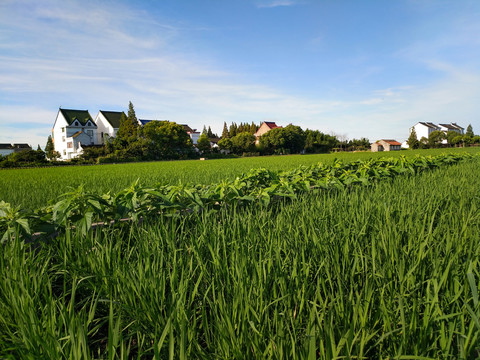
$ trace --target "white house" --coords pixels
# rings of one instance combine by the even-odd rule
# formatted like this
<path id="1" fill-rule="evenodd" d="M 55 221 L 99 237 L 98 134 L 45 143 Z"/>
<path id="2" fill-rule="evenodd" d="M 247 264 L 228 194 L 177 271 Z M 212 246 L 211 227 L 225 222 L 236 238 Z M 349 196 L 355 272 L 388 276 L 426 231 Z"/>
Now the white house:
<path id="1" fill-rule="evenodd" d="M 414 128 L 417 136 L 418 141 L 419 140 L 423 137 L 427 138 L 428 140 L 429 135 L 434 131 L 441 131 L 440 127 L 430 122 L 419 122 L 413 126 L 410 131 L 411 132 Z"/>
<path id="2" fill-rule="evenodd" d="M 100 110 L 95 119 L 95 123 L 97 126 L 97 144 L 103 144 L 107 138 L 115 137 L 120 126 L 122 114 L 126 116 L 123 112 L 109 111 L 104 111 Z"/>
<path id="3" fill-rule="evenodd" d="M 97 126 L 87 110 L 82 110 L 64 109 L 60 108 L 57 115 L 52 132 L 55 151 L 57 151 L 60 155 L 60 160 L 65 160 L 74 158 L 81 154 L 83 150 L 82 145 L 97 145 L 102 143 L 98 141 Z"/>
<path id="4" fill-rule="evenodd" d="M 456 132 L 460 134 L 464 134 L 464 128 L 460 126 L 455 123 L 452 123 L 448 124 L 439 124 L 440 130 L 441 132 L 442 130 L 445 134 L 449 131 L 452 131 Z"/>

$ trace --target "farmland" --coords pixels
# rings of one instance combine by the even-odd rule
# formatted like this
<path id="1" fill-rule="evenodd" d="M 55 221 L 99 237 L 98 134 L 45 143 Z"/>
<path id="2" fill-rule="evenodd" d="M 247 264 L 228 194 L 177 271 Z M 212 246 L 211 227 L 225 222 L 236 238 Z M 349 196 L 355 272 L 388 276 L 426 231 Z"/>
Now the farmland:
<path id="1" fill-rule="evenodd" d="M 138 163 L 90 166 L 4 170 L 0 170 L 0 199 L 22 208 L 33 209 L 43 206 L 50 201 L 56 200 L 58 196 L 82 185 L 86 190 L 98 194 L 102 194 L 110 191 L 114 193 L 124 189 L 138 179 L 143 185 L 166 184 L 174 185 L 183 184 L 207 184 L 232 179 L 254 168 L 266 168 L 272 170 L 286 170 L 294 168 L 300 165 L 311 165 L 319 162 L 330 163 L 337 159 L 348 161 L 386 156 L 415 155 L 433 155 L 446 152 L 442 149 L 434 149 L 403 152 L 377 153 L 364 152 L 356 153 L 342 153 L 315 155 L 297 155 L 199 161 L 181 161 Z M 448 152 L 478 152 L 479 148 L 468 148 L 466 149 L 449 149 Z"/>
<path id="2" fill-rule="evenodd" d="M 285 175 L 290 179 L 311 179 L 304 192 L 269 203 L 261 202 L 216 207 L 217 200 L 202 211 L 185 212 L 180 217 L 167 214 L 147 218 L 142 224 L 128 223 L 84 233 L 66 226 L 52 242 L 29 244 L 10 238 L 0 250 L 0 357 L 25 358 L 169 358 L 173 359 L 250 358 L 264 359 L 403 358 L 417 359 L 460 358 L 467 359 L 480 357 L 480 305 L 478 297 L 480 280 L 480 163 L 477 157 L 454 163 L 451 159 L 425 161 L 424 171 L 406 171 L 413 166 L 421 170 L 422 162 L 360 162 L 355 166 L 333 165 L 333 169 L 348 175 L 341 183 L 316 182 L 303 173 L 331 173 L 331 167 L 303 168 Z M 216 168 L 225 175 L 209 174 L 197 183 L 209 183 L 233 177 L 236 171 L 243 172 L 239 161 L 227 175 L 225 161 Z M 254 185 L 271 173 L 254 172 L 246 181 Z M 378 175 L 378 181 L 369 181 L 363 186 L 363 178 L 354 178 L 358 172 Z M 276 159 L 297 162 L 284 169 L 297 168 L 300 157 L 266 158 L 273 164 Z M 376 170 L 375 164 L 380 164 L 396 176 Z M 195 162 L 201 166 L 215 166 L 213 162 Z M 265 158 L 240 160 L 263 161 L 262 167 L 267 167 Z M 157 188 L 156 197 L 165 196 Z M 145 200 L 150 210 L 153 203 Z"/>

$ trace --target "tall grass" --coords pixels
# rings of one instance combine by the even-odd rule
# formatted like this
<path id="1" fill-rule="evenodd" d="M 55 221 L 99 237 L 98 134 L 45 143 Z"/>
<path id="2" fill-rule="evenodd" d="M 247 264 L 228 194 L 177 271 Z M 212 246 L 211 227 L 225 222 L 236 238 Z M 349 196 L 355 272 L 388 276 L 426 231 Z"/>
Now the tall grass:
<path id="1" fill-rule="evenodd" d="M 12 240 L 0 248 L 0 357 L 21 358 L 222 358 L 292 359 L 375 358 L 435 359 L 450 358 L 472 359 L 480 356 L 480 307 L 478 299 L 480 272 L 480 166 L 475 160 L 413 177 L 403 177 L 368 188 L 354 188 L 344 191 L 321 191 L 303 196 L 293 202 L 277 203 L 272 207 L 229 208 L 216 212 L 195 213 L 184 217 L 158 219 L 137 227 L 99 231 L 86 236 L 70 231 L 49 243 L 33 247 Z"/>
<path id="2" fill-rule="evenodd" d="M 464 149 L 440 149 L 375 153 L 367 152 L 305 155 L 278 156 L 200 161 L 175 161 L 121 164 L 51 168 L 0 170 L 0 199 L 19 207 L 32 210 L 44 206 L 50 201 L 56 200 L 59 196 L 81 185 L 88 191 L 98 194 L 103 194 L 109 191 L 114 192 L 119 192 L 139 179 L 141 184 L 150 186 L 160 183 L 166 185 L 183 185 L 209 184 L 226 180 L 232 180 L 253 168 L 265 168 L 276 171 L 296 168 L 300 165 L 311 165 L 320 162 L 328 164 L 333 162 L 337 158 L 345 162 L 361 159 L 365 160 L 374 157 L 408 155 L 438 155 L 445 152 L 478 152 L 480 148 L 466 148 Z"/>

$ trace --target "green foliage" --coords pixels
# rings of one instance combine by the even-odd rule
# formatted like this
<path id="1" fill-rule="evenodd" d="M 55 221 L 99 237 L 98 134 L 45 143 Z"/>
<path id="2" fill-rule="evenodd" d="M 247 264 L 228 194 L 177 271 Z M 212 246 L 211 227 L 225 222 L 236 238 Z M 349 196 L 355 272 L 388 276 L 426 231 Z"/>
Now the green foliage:
<path id="1" fill-rule="evenodd" d="M 444 139 L 446 138 L 444 132 L 436 130 L 436 131 L 431 132 L 428 137 L 428 146 L 432 148 L 439 147 Z"/>
<path id="2" fill-rule="evenodd" d="M 211 146 L 209 138 L 207 134 L 206 133 L 202 133 L 197 141 L 197 147 L 201 152 L 202 153 L 207 153 L 211 150 Z"/>
<path id="3" fill-rule="evenodd" d="M 182 126 L 174 122 L 164 121 L 151 121 L 143 127 L 142 132 L 148 151 L 148 157 L 151 159 L 177 159 L 188 155 L 192 150 L 192 141 Z"/>
<path id="4" fill-rule="evenodd" d="M 224 124 L 222 132 L 221 139 L 224 139 L 229 138 L 229 134 L 226 122 L 224 122 Z"/>
<path id="5" fill-rule="evenodd" d="M 420 145 L 420 141 L 418 139 L 415 128 L 413 127 L 411 130 L 407 143 L 410 149 L 418 149 Z"/>
<path id="6" fill-rule="evenodd" d="M 51 135 L 49 135 L 47 141 L 45 148 L 45 152 L 47 159 L 51 160 L 55 160 L 59 158 L 60 156 L 60 154 L 59 153 L 55 151 L 53 141 Z"/>
<path id="7" fill-rule="evenodd" d="M 122 150 L 127 148 L 138 139 L 138 130 L 139 126 L 138 122 L 133 105 L 130 101 L 129 103 L 128 117 L 123 113 L 122 113 L 120 122 L 120 126 L 115 138 L 113 141 L 114 148 L 117 150 Z"/>
<path id="8" fill-rule="evenodd" d="M 260 137 L 260 144 L 266 153 L 273 154 L 271 153 L 280 154 L 292 154 L 301 152 L 304 148 L 305 144 L 305 137 L 304 132 L 299 126 L 289 125 L 283 128 L 276 128 L 269 131 Z"/>
<path id="9" fill-rule="evenodd" d="M 68 228 L 54 239 L 44 242 L 25 243 L 16 232 L 0 248 L 0 358 L 15 359 L 106 358 L 241 359 L 334 359 L 476 359 L 479 349 L 480 226 L 478 220 L 480 181 L 478 159 L 412 176 L 402 176 L 368 187 L 350 186 L 344 191 L 333 190 L 298 193 L 294 201 L 280 199 L 265 206 L 228 205 L 220 207 L 218 211 L 185 211 L 183 216 L 165 216 L 160 208 L 181 196 L 197 203 L 204 201 L 199 195 L 183 193 L 178 186 L 154 197 L 134 184 L 119 196 L 108 199 L 126 214 L 135 208 L 139 214 L 154 208 L 155 216 L 144 219 L 142 224 L 124 222 L 114 227 L 105 226 L 86 233 L 80 228 Z M 225 198 L 243 197 L 242 204 L 250 201 L 245 189 L 277 186 L 278 192 L 288 193 L 289 182 L 281 182 L 277 172 L 255 170 L 236 184 L 216 184 Z M 395 164 L 385 162 L 381 168 L 364 161 L 363 165 L 334 163 L 328 170 L 340 175 L 353 170 L 368 173 L 398 167 L 400 160 Z M 453 161 L 448 155 L 441 159 L 406 160 L 409 165 L 428 168 Z M 313 166 L 309 171 L 293 171 L 289 179 L 299 186 L 319 169 Z M 89 200 L 79 191 L 75 196 L 78 206 Z"/>
<path id="10" fill-rule="evenodd" d="M 308 153 L 327 153 L 337 145 L 338 141 L 335 137 L 330 135 L 324 134 L 317 130 L 311 130 L 307 129 L 305 132 L 305 151 Z"/>
<path id="11" fill-rule="evenodd" d="M 230 139 L 231 145 L 231 151 L 237 154 L 240 154 L 254 151 L 255 147 L 255 136 L 248 132 L 240 132 L 235 136 Z M 224 142 L 221 146 L 225 146 Z"/>
<path id="12" fill-rule="evenodd" d="M 465 135 L 469 137 L 474 137 L 475 135 L 473 131 L 472 125 L 470 124 L 469 124 L 466 130 L 466 131 Z"/>

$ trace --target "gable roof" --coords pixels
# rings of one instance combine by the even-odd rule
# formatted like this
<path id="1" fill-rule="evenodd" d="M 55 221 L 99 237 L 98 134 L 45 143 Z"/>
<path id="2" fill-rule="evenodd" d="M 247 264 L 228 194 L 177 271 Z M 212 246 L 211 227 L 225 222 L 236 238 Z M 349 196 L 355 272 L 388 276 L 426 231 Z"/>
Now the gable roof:
<path id="1" fill-rule="evenodd" d="M 99 110 L 99 111 L 105 118 L 113 128 L 117 128 L 117 130 L 120 126 L 120 122 L 122 115 L 122 114 L 126 116 L 124 112 L 110 111 L 105 111 Z"/>
<path id="2" fill-rule="evenodd" d="M 12 144 L 2 143 L 0 143 L 0 149 L 13 149 L 13 148 Z"/>
<path id="3" fill-rule="evenodd" d="M 82 110 L 64 109 L 60 108 L 59 110 L 62 114 L 69 125 L 73 124 L 75 120 L 78 120 L 81 125 L 86 125 L 89 120 L 96 126 L 92 119 L 92 118 L 89 113 L 88 110 Z"/>
<path id="4" fill-rule="evenodd" d="M 182 127 L 183 125 L 184 130 L 188 133 L 195 133 L 196 129 L 192 129 L 192 128 L 185 124 L 181 124 Z"/>
<path id="5" fill-rule="evenodd" d="M 23 143 L 14 143 L 13 146 L 14 148 L 19 149 L 31 149 L 31 146 L 29 144 Z"/>
<path id="6" fill-rule="evenodd" d="M 139 124 L 143 126 L 148 123 L 154 120 L 140 119 L 138 119 L 138 122 L 141 123 Z"/>
<path id="7" fill-rule="evenodd" d="M 438 129 L 440 128 L 436 125 L 430 122 L 419 122 L 419 124 L 421 124 L 427 127 L 434 129 Z"/>
<path id="8" fill-rule="evenodd" d="M 401 143 L 395 140 L 391 139 L 382 139 L 376 142 L 379 143 L 381 141 L 382 141 L 391 145 L 401 145 Z"/>
<path id="9" fill-rule="evenodd" d="M 281 126 L 277 126 L 275 122 L 270 122 L 264 121 L 264 123 L 271 129 L 278 128 Z"/>
<path id="10" fill-rule="evenodd" d="M 451 123 L 449 124 L 439 124 L 439 125 L 448 129 L 449 130 L 463 130 L 463 127 L 460 126 L 455 123 Z"/>

